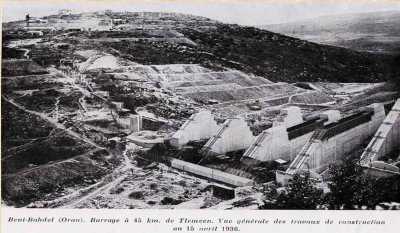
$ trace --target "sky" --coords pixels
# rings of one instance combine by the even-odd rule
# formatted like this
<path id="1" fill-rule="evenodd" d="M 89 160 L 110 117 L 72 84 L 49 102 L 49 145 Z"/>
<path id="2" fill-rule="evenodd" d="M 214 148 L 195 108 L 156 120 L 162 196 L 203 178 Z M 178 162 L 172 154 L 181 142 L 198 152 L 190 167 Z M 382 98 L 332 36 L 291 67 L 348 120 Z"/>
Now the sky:
<path id="1" fill-rule="evenodd" d="M 2 18 L 4 22 L 23 19 L 27 12 L 32 16 L 39 17 L 57 13 L 59 9 L 71 9 L 74 13 L 98 11 L 109 9 L 115 11 L 148 11 L 175 12 L 191 14 L 207 17 L 227 23 L 235 23 L 243 25 L 259 25 L 283 23 L 318 17 L 326 15 L 383 11 L 400 11 L 400 0 L 163 0 L 66 0 L 2 0 Z"/>

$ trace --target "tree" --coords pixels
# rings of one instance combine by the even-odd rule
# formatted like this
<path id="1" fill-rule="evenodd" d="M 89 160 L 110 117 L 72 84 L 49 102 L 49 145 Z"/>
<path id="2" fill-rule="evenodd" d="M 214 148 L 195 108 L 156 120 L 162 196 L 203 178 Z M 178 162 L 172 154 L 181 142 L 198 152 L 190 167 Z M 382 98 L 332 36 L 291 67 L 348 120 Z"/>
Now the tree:
<path id="1" fill-rule="evenodd" d="M 392 71 L 391 73 L 390 80 L 391 81 L 398 87 L 400 87 L 400 55 L 396 55 L 392 60 L 390 63 Z"/>
<path id="2" fill-rule="evenodd" d="M 278 196 L 277 200 L 278 208 L 281 209 L 316 209 L 318 205 L 322 204 L 322 198 L 323 192 L 321 189 L 317 189 L 314 185 L 313 181 L 310 179 L 309 174 L 304 175 L 306 176 L 295 175 L 288 185 L 286 194 L 285 192 Z"/>
<path id="3" fill-rule="evenodd" d="M 362 175 L 362 169 L 356 163 L 354 159 L 345 159 L 342 164 L 338 165 L 338 164 L 331 165 L 329 168 L 329 172 L 331 175 L 331 179 L 328 185 L 330 192 L 327 196 L 327 201 L 331 209 L 354 209 L 354 201 L 353 196 L 356 190 L 360 190 L 362 185 L 361 180 L 357 179 Z"/>
<path id="4" fill-rule="evenodd" d="M 289 181 L 289 183 L 285 191 L 279 194 L 276 193 L 276 191 L 269 192 L 265 195 L 271 197 L 271 194 L 276 194 L 276 202 L 265 202 L 265 206 L 259 207 L 262 209 L 317 209 L 317 207 L 323 203 L 323 190 L 316 188 L 308 173 L 304 175 L 294 175 L 293 179 Z"/>
<path id="5" fill-rule="evenodd" d="M 326 201 L 330 209 L 354 209 L 363 207 L 367 207 L 369 209 L 374 209 L 378 203 L 386 202 L 399 201 L 400 197 L 399 181 L 398 177 L 384 177 L 382 178 L 369 176 L 363 172 L 363 168 L 357 164 L 357 159 L 350 158 L 345 160 L 341 165 L 331 165 L 329 169 L 331 175 L 331 179 L 328 185 L 330 189 L 330 193 L 326 196 Z"/>

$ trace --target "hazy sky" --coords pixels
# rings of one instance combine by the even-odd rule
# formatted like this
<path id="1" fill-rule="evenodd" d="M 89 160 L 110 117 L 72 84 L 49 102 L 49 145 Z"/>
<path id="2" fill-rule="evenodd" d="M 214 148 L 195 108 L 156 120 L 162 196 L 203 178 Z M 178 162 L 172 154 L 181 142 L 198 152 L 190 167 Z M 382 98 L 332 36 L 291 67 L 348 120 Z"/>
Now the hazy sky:
<path id="1" fill-rule="evenodd" d="M 203 16 L 229 23 L 236 23 L 246 25 L 256 25 L 281 23 L 316 17 L 324 15 L 379 11 L 400 11 L 400 0 L 246 0 L 167 0 L 163 1 L 157 0 L 83 0 L 3 0 L 3 13 L 2 17 L 4 21 L 9 21 L 23 19 L 25 14 L 29 12 L 31 16 L 39 17 L 55 13 L 60 9 L 70 9 L 74 12 L 81 12 L 96 11 L 108 9 L 116 11 L 146 11 L 179 12 Z"/>

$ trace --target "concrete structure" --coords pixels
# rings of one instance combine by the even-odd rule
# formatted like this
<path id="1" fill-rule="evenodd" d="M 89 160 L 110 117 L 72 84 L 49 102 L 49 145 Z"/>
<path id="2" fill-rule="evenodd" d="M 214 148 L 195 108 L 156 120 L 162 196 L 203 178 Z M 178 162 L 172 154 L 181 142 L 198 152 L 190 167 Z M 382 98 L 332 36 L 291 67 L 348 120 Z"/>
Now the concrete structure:
<path id="1" fill-rule="evenodd" d="M 58 11 L 58 15 L 60 16 L 65 15 L 71 15 L 72 14 L 72 10 L 70 9 L 62 9 Z"/>
<path id="2" fill-rule="evenodd" d="M 201 151 L 201 153 L 206 154 L 223 154 L 234 151 L 246 149 L 251 145 L 255 138 L 245 120 L 241 118 L 233 118 L 225 121 L 214 136 L 212 136 L 208 142 L 204 146 Z"/>
<path id="3" fill-rule="evenodd" d="M 142 127 L 142 123 L 141 119 L 139 115 L 129 115 L 129 121 L 130 119 L 129 128 L 131 131 L 132 132 L 137 132 L 141 131 Z"/>
<path id="4" fill-rule="evenodd" d="M 321 114 L 320 118 L 325 119 L 324 124 L 324 125 L 328 125 L 332 123 L 337 122 L 341 119 L 341 115 L 339 111 L 337 110 L 327 110 Z"/>
<path id="5" fill-rule="evenodd" d="M 213 196 L 221 199 L 226 200 L 234 199 L 235 197 L 235 189 L 228 187 L 224 185 L 217 184 L 213 184 L 212 186 L 211 184 L 212 192 Z"/>
<path id="6" fill-rule="evenodd" d="M 114 25 L 118 25 L 125 24 L 127 21 L 123 19 L 112 19 L 113 26 Z"/>
<path id="7" fill-rule="evenodd" d="M 213 181 L 216 181 L 227 184 L 237 187 L 244 186 L 249 186 L 254 184 L 254 181 L 253 181 L 249 179 L 234 175 L 214 169 L 187 162 L 177 159 L 172 159 L 171 162 L 171 166 L 174 168 L 187 172 L 203 177 L 207 178 Z"/>
<path id="8" fill-rule="evenodd" d="M 379 128 L 373 138 L 370 142 L 360 158 L 360 162 L 361 166 L 368 168 L 369 172 L 378 175 L 390 175 L 394 173 L 399 174 L 399 168 L 391 164 L 380 161 L 376 161 L 385 156 L 389 156 L 397 152 L 400 148 L 400 99 L 398 99 L 380 127 Z"/>
<path id="9" fill-rule="evenodd" d="M 32 31 L 27 31 L 27 35 L 28 34 L 32 36 L 35 36 L 40 37 L 44 35 L 45 34 L 41 31 L 36 31 L 30 30 Z"/>
<path id="10" fill-rule="evenodd" d="M 277 119 L 273 124 L 275 125 L 273 126 L 283 126 L 287 128 L 303 123 L 303 120 L 301 110 L 299 107 L 294 106 L 290 106 L 281 110 L 281 112 Z"/>
<path id="11" fill-rule="evenodd" d="M 113 106 L 114 106 L 117 111 L 121 111 L 123 107 L 124 103 L 122 102 L 117 102 L 113 101 L 115 102 L 111 102 Z"/>
<path id="12" fill-rule="evenodd" d="M 246 151 L 243 156 L 242 161 L 249 164 L 259 161 L 269 161 L 278 159 L 282 159 L 288 161 L 293 160 L 310 138 L 316 128 L 321 127 L 328 118 L 335 118 L 328 116 L 332 115 L 337 116 L 336 112 L 333 114 L 329 112 L 324 112 L 321 117 L 324 120 L 318 119 L 303 122 L 300 110 L 296 107 L 291 107 L 289 110 L 285 109 L 285 112 L 289 113 L 281 125 L 270 128 L 263 131 Z M 295 115 L 291 117 L 290 112 Z"/>
<path id="13" fill-rule="evenodd" d="M 369 175 L 377 177 L 387 177 L 397 175 L 397 176 L 400 175 L 399 169 L 400 168 L 393 163 L 394 164 L 392 164 L 381 161 L 374 161 L 370 163 L 369 162 L 368 166 L 362 166 L 367 169 L 363 170 Z"/>
<path id="14" fill-rule="evenodd" d="M 246 163 L 252 163 L 258 161 L 260 162 L 265 161 L 275 160 L 280 158 L 286 160 L 292 160 L 296 154 L 300 151 L 302 147 L 312 135 L 312 130 L 301 135 L 295 138 L 289 139 L 289 134 L 286 127 L 282 126 L 273 127 L 266 130 L 261 133 L 243 155 L 242 161 Z"/>
<path id="15" fill-rule="evenodd" d="M 141 123 L 141 128 L 144 130 L 158 131 L 161 127 L 168 123 L 169 122 L 165 120 L 160 118 L 156 118 L 144 116 L 141 115 L 140 117 Z"/>
<path id="16" fill-rule="evenodd" d="M 325 170 L 328 165 L 340 159 L 356 149 L 370 137 L 375 133 L 385 117 L 385 113 L 383 104 L 372 104 L 365 110 L 342 119 L 340 121 L 329 124 L 321 128 L 316 130 L 289 166 L 285 172 L 277 172 L 276 175 L 277 182 L 285 184 L 295 174 L 307 170 L 317 174 Z"/>
<path id="17" fill-rule="evenodd" d="M 175 147 L 180 148 L 186 144 L 191 141 L 197 141 L 211 138 L 211 137 L 217 133 L 218 127 L 217 123 L 209 110 L 204 110 L 192 115 L 192 116 L 182 125 L 178 131 L 173 134 L 170 140 L 171 145 Z"/>
<path id="18" fill-rule="evenodd" d="M 119 117 L 116 119 L 118 124 L 124 128 L 129 130 L 132 133 L 138 132 L 144 130 L 152 131 L 156 131 L 160 129 L 159 128 L 168 123 L 167 121 L 157 118 L 147 117 L 142 115 L 138 115 L 130 114 L 128 115 L 123 117 Z"/>
<path id="19" fill-rule="evenodd" d="M 29 27 L 29 22 L 30 24 L 29 20 L 30 22 L 30 15 L 28 14 L 25 15 L 26 27 Z"/>
<path id="20" fill-rule="evenodd" d="M 27 31 L 36 31 L 47 32 L 45 33 L 51 32 L 56 30 L 57 29 L 53 27 L 43 26 L 31 26 L 27 27 L 22 28 Z"/>
<path id="21" fill-rule="evenodd" d="M 136 132 L 131 134 L 126 137 L 127 142 L 131 142 L 137 145 L 147 148 L 151 148 L 155 145 L 164 143 L 164 135 L 157 134 L 157 132 L 151 131 L 139 131 L 141 132 Z"/>

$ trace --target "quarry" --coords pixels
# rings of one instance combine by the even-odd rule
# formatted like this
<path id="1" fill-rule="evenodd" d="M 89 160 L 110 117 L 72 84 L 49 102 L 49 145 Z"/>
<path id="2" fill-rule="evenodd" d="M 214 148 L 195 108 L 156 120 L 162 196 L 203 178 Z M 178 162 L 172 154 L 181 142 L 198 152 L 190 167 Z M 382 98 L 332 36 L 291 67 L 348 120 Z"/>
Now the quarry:
<path id="1" fill-rule="evenodd" d="M 269 76 L 259 72 L 249 72 L 247 64 L 221 57 L 217 50 L 209 51 L 188 30 L 194 26 L 198 33 L 222 27 L 220 22 L 201 17 L 180 14 L 151 12 L 125 13 L 107 11 L 77 14 L 58 14 L 45 17 L 38 21 L 16 21 L 3 25 L 2 91 L 2 202 L 9 206 L 37 208 L 213 209 L 256 209 L 262 204 L 264 187 L 274 184 L 283 189 L 295 175 L 309 173 L 314 182 L 323 186 L 330 182 L 329 167 L 359 150 L 359 164 L 365 172 L 376 177 L 398 177 L 400 172 L 400 102 L 398 89 L 389 82 L 366 79 L 361 82 L 328 81 L 321 78 L 276 79 L 277 74 Z M 191 223 L 204 220 L 180 219 Z"/>

